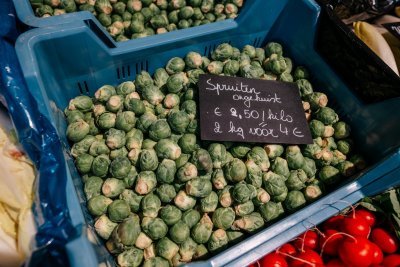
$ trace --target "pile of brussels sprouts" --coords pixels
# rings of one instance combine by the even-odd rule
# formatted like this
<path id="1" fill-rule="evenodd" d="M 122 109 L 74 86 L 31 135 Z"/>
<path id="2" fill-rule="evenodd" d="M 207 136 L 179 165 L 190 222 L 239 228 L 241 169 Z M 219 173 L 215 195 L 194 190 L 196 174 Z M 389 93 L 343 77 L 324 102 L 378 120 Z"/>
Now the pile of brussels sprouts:
<path id="1" fill-rule="evenodd" d="M 233 19 L 237 17 L 239 10 L 243 5 L 244 0 L 29 0 L 37 17 L 46 17 L 79 11 L 89 11 L 94 15 L 116 41 L 124 41 L 172 31 L 206 24 L 227 19 Z"/>
<path id="2" fill-rule="evenodd" d="M 72 143 L 71 154 L 75 159 L 76 167 L 83 177 L 88 210 L 95 218 L 94 226 L 99 236 L 106 240 L 106 247 L 114 255 L 119 266 L 173 266 L 209 257 L 282 216 L 298 209 L 321 196 L 326 189 L 366 166 L 364 160 L 353 152 L 353 142 L 349 138 L 350 126 L 339 119 L 335 111 L 327 106 L 328 99 L 324 93 L 314 91 L 308 79 L 310 73 L 303 67 L 293 68 L 291 59 L 283 56 L 282 45 L 272 42 L 263 49 L 247 45 L 240 50 L 225 43 L 218 46 L 208 59 L 196 52 L 190 52 L 183 58 L 175 57 L 169 60 L 165 67 L 157 69 L 153 76 L 144 71 L 137 75 L 136 80 L 124 82 L 116 86 L 104 85 L 96 91 L 93 99 L 87 96 L 79 96 L 71 100 L 65 112 L 69 124 L 66 131 L 67 137 Z M 305 115 L 309 123 L 314 143 L 304 146 L 203 141 L 199 139 L 197 100 L 197 84 L 199 75 L 205 73 L 292 82 L 297 84 L 302 98 Z"/>

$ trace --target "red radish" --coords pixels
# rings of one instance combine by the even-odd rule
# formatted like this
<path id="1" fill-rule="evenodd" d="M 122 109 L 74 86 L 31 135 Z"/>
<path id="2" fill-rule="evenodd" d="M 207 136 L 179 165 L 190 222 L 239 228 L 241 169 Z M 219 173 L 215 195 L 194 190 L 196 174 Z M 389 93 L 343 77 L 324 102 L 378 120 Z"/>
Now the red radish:
<path id="1" fill-rule="evenodd" d="M 367 239 L 362 237 L 357 237 L 355 238 L 346 238 L 339 247 L 339 254 L 340 258 L 346 266 L 367 267 L 373 263 L 373 259 L 374 249 L 371 242 Z"/>
<path id="2" fill-rule="evenodd" d="M 370 227 L 374 226 L 376 221 L 376 217 L 374 213 L 368 210 L 361 208 L 362 209 L 357 209 L 355 212 L 355 217 L 358 218 L 362 218 L 367 221 Z"/>
<path id="3" fill-rule="evenodd" d="M 337 230 L 341 229 L 341 225 L 345 217 L 342 215 L 338 215 L 334 216 L 325 221 L 322 227 L 324 229 L 322 230 L 332 229 Z"/>
<path id="4" fill-rule="evenodd" d="M 321 238 L 320 243 L 320 250 L 322 255 L 338 256 L 338 249 L 340 244 L 344 238 L 344 237 L 341 233 L 337 231 L 332 229 L 329 229 L 324 232 L 324 234 Z"/>
<path id="5" fill-rule="evenodd" d="M 342 227 L 342 231 L 356 237 L 361 237 L 368 238 L 371 229 L 368 222 L 364 219 L 360 217 L 358 218 L 351 217 L 347 217 L 343 220 Z"/>
<path id="6" fill-rule="evenodd" d="M 380 265 L 378 264 L 382 263 L 384 256 L 382 251 L 379 246 L 374 243 L 371 242 L 373 249 L 373 264 L 375 264 Z"/>
<path id="7" fill-rule="evenodd" d="M 370 240 L 380 247 L 383 252 L 389 254 L 396 252 L 398 249 L 398 243 L 397 238 L 384 229 L 380 228 L 376 228 L 372 230 Z"/>
<path id="8" fill-rule="evenodd" d="M 277 253 L 270 253 L 262 258 L 259 262 L 261 267 L 288 267 L 288 264 L 286 260 L 285 261 L 285 257 Z"/>
<path id="9" fill-rule="evenodd" d="M 302 251 L 297 254 L 293 257 L 293 259 L 290 264 L 291 267 L 322 267 L 323 265 L 323 261 L 321 257 L 320 257 L 318 253 L 312 250 L 307 249 L 304 251 Z"/>
<path id="10" fill-rule="evenodd" d="M 385 257 L 382 263 L 383 266 L 388 267 L 399 267 L 400 265 L 400 254 L 392 254 Z"/>
<path id="11" fill-rule="evenodd" d="M 334 259 L 330 260 L 327 264 L 326 262 L 325 267 L 346 267 L 343 262 L 339 259 Z"/>
<path id="12" fill-rule="evenodd" d="M 317 233 L 313 231 L 306 231 L 306 232 L 297 238 L 293 243 L 296 248 L 301 251 L 308 249 L 315 250 L 318 246 L 318 244 L 319 238 Z"/>
<path id="13" fill-rule="evenodd" d="M 279 253 L 283 255 L 284 257 L 285 255 L 286 254 L 293 255 L 297 253 L 296 248 L 292 245 L 289 243 L 287 243 L 283 245 L 277 250 L 277 253 Z"/>

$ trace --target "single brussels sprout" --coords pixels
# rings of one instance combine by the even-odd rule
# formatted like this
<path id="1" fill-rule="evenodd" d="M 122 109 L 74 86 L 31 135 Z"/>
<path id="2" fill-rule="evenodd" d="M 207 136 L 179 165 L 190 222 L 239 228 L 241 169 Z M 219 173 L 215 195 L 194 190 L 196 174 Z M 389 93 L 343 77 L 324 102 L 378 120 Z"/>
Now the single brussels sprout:
<path id="1" fill-rule="evenodd" d="M 127 95 L 124 102 L 124 106 L 126 110 L 134 113 L 134 114 L 139 116 L 145 113 L 145 106 L 143 101 L 137 98 L 132 98 L 131 95 Z"/>
<path id="2" fill-rule="evenodd" d="M 168 260 L 172 260 L 173 257 L 177 254 L 179 250 L 179 246 L 173 242 L 168 238 L 167 237 L 163 237 L 158 242 L 156 246 L 156 254 Z"/>
<path id="3" fill-rule="evenodd" d="M 128 156 L 128 152 L 125 147 L 120 147 L 122 148 L 112 150 L 110 151 L 109 156 L 110 159 L 113 160 L 119 157 L 126 157 Z"/>
<path id="4" fill-rule="evenodd" d="M 137 213 L 139 211 L 141 202 L 143 198 L 143 196 L 138 195 L 133 191 L 129 189 L 125 189 L 121 192 L 123 193 L 120 193 L 119 198 L 125 201 L 130 207 L 131 212 Z"/>
<path id="5" fill-rule="evenodd" d="M 130 214 L 127 218 L 123 219 L 121 223 L 116 227 L 112 233 L 111 238 L 114 242 L 114 243 L 121 244 L 125 246 L 133 246 L 135 243 L 141 231 L 140 224 L 140 219 L 138 215 L 134 214 Z"/>
<path id="6" fill-rule="evenodd" d="M 209 63 L 207 67 L 208 72 L 212 74 L 217 75 L 221 74 L 223 72 L 224 66 L 223 62 L 219 61 L 213 61 Z"/>
<path id="7" fill-rule="evenodd" d="M 103 214 L 107 211 L 108 206 L 113 202 L 111 199 L 106 197 L 102 195 L 97 195 L 99 196 L 95 196 L 88 200 L 87 205 L 89 212 L 94 216 L 99 216 Z"/>
<path id="8" fill-rule="evenodd" d="M 135 192 L 141 195 L 145 195 L 152 191 L 155 187 L 156 187 L 157 183 L 156 177 L 154 172 L 150 171 L 143 171 L 138 174 L 138 175 L 135 188 Z"/>
<path id="9" fill-rule="evenodd" d="M 326 107 L 328 102 L 328 98 L 327 98 L 326 94 L 319 92 L 314 92 L 305 96 L 306 101 L 309 102 L 312 111 L 317 111 L 319 108 Z"/>
<path id="10" fill-rule="evenodd" d="M 196 199 L 186 193 L 186 192 L 182 190 L 180 191 L 179 191 L 174 199 L 174 202 L 177 207 L 183 211 L 185 211 L 193 208 L 196 204 Z"/>
<path id="11" fill-rule="evenodd" d="M 244 216 L 234 221 L 232 227 L 233 230 L 242 230 L 250 233 L 258 230 L 259 229 L 264 226 L 264 222 L 263 217 L 259 214 L 261 213 L 254 212 L 252 213 Z"/>
<path id="12" fill-rule="evenodd" d="M 149 112 L 145 112 L 144 114 L 140 116 L 137 122 L 137 128 L 143 132 L 143 133 L 147 133 L 150 126 L 156 121 L 157 121 L 157 116 L 154 114 Z"/>
<path id="13" fill-rule="evenodd" d="M 111 235 L 111 234 L 115 228 L 118 224 L 111 221 L 107 216 L 108 215 L 103 214 L 95 220 L 94 227 L 96 232 L 99 236 L 105 240 L 108 240 Z"/>
<path id="14" fill-rule="evenodd" d="M 127 132 L 134 128 L 136 121 L 135 113 L 131 111 L 125 111 L 118 114 L 117 114 L 115 123 L 115 127 L 120 130 Z"/>
<path id="15" fill-rule="evenodd" d="M 154 141 L 150 139 L 147 139 L 143 140 L 141 147 L 143 149 L 154 149 L 154 148 L 157 143 L 157 142 Z"/>
<path id="16" fill-rule="evenodd" d="M 198 244 L 195 242 L 189 236 L 184 242 L 180 244 L 179 253 L 181 257 L 181 262 L 190 262 L 196 251 Z"/>
<path id="17" fill-rule="evenodd" d="M 320 154 L 322 149 L 321 146 L 316 143 L 316 139 L 314 139 L 314 143 L 312 144 L 308 144 L 304 147 L 302 151 L 305 157 L 314 158 L 312 159 L 317 159 Z"/>
<path id="18" fill-rule="evenodd" d="M 112 20 L 110 15 L 104 13 L 100 13 L 97 18 L 98 18 L 99 22 L 105 27 L 107 27 L 111 25 L 113 21 Z"/>
<path id="19" fill-rule="evenodd" d="M 168 231 L 168 227 L 167 226 L 162 219 L 158 218 L 154 218 L 144 217 L 141 224 L 142 229 L 145 233 L 147 235 L 153 240 L 157 240 L 162 238 L 165 237 Z"/>
<path id="20" fill-rule="evenodd" d="M 219 190 L 224 188 L 228 184 L 224 176 L 223 170 L 219 169 L 215 169 L 212 174 L 211 180 L 212 180 L 213 185 L 215 189 L 219 189 Z"/>
<path id="21" fill-rule="evenodd" d="M 332 166 L 323 166 L 318 175 L 320 180 L 325 184 L 330 185 L 336 183 L 341 179 L 341 175 L 339 170 L 336 168 Z"/>
<path id="22" fill-rule="evenodd" d="M 147 236 L 144 232 L 140 232 L 136 240 L 135 245 L 137 248 L 142 249 L 148 248 L 152 243 L 153 242 L 151 238 Z"/>
<path id="23" fill-rule="evenodd" d="M 131 93 L 135 92 L 136 88 L 134 83 L 131 81 L 125 81 L 127 82 L 123 82 L 116 87 L 116 94 L 125 96 Z"/>
<path id="24" fill-rule="evenodd" d="M 186 55 L 185 60 L 186 66 L 193 69 L 200 68 L 202 65 L 202 58 L 200 54 L 196 52 L 190 52 Z M 189 10 L 191 8 L 193 15 L 193 8 L 189 7 L 188 6 Z M 182 15 L 182 11 L 181 9 L 180 15 Z"/>
<path id="25" fill-rule="evenodd" d="M 163 184 L 159 186 L 158 186 L 156 190 L 156 192 L 160 199 L 163 203 L 169 203 L 175 198 L 176 194 L 176 192 L 174 186 L 167 184 Z"/>
<path id="26" fill-rule="evenodd" d="M 308 79 L 310 76 L 308 71 L 305 67 L 301 66 L 297 66 L 294 71 L 294 76 L 295 80 L 304 79 Z"/>
<path id="27" fill-rule="evenodd" d="M 213 223 L 207 214 L 204 214 L 200 221 L 191 229 L 191 237 L 196 243 L 201 244 L 206 244 L 209 239 L 212 233 L 213 225 Z M 223 217 L 221 213 L 220 215 L 218 216 Z"/>
<path id="28" fill-rule="evenodd" d="M 143 33 L 143 32 L 145 28 L 144 22 L 140 20 L 136 20 L 132 19 L 130 26 L 130 29 L 132 33 Z"/>
<path id="29" fill-rule="evenodd" d="M 229 229 L 232 225 L 235 219 L 235 213 L 233 209 L 229 207 L 225 208 L 217 208 L 213 214 L 212 219 L 212 221 L 215 226 L 215 227 L 226 230 L 227 229 Z"/>
<path id="30" fill-rule="evenodd" d="M 184 110 L 188 115 L 189 113 L 189 117 L 193 119 L 196 117 L 197 113 L 197 106 L 195 101 L 193 100 L 187 100 L 183 102 L 181 106 L 181 110 Z"/>
<path id="31" fill-rule="evenodd" d="M 191 162 L 196 166 L 198 170 L 203 171 L 209 172 L 212 171 L 213 164 L 212 161 L 211 157 L 207 150 L 201 148 L 197 150 L 192 154 Z"/>
<path id="32" fill-rule="evenodd" d="M 283 176 L 278 174 L 271 171 L 269 171 L 263 174 L 264 189 L 270 194 L 270 195 L 275 196 L 279 195 L 285 192 L 287 192 L 287 188 L 285 184 L 285 180 L 287 180 Z"/>
<path id="33" fill-rule="evenodd" d="M 268 156 L 265 150 L 261 147 L 255 146 L 247 153 L 247 158 L 248 160 L 252 160 L 261 170 L 262 171 L 267 171 L 270 166 L 270 164 Z"/>
<path id="34" fill-rule="evenodd" d="M 186 182 L 196 177 L 197 177 L 198 173 L 196 166 L 194 164 L 187 162 L 189 163 L 187 163 L 178 169 L 176 176 L 179 182 Z"/>
<path id="35" fill-rule="evenodd" d="M 247 183 L 252 185 L 256 188 L 260 188 L 262 184 L 262 171 L 258 165 L 252 160 L 247 160 L 245 164 L 247 169 L 247 174 L 246 181 Z"/>
<path id="36" fill-rule="evenodd" d="M 288 190 L 285 190 L 283 193 L 278 195 L 272 196 L 272 200 L 275 202 L 282 202 L 286 199 L 288 192 Z"/>
<path id="37" fill-rule="evenodd" d="M 230 44 L 226 43 L 222 43 L 224 44 L 221 44 L 212 52 L 211 57 L 213 60 L 224 61 L 228 59 L 232 56 L 233 52 L 233 48 Z M 204 4 L 204 1 L 203 2 Z"/>
<path id="38" fill-rule="evenodd" d="M 113 9 L 113 8 L 109 0 L 97 0 L 94 5 L 97 12 L 100 13 L 104 13 L 110 15 L 112 13 Z"/>
<path id="39" fill-rule="evenodd" d="M 331 125 L 335 123 L 339 120 L 337 115 L 334 110 L 328 107 L 322 107 L 314 114 L 316 119 L 320 120 L 322 122 L 326 125 Z"/>
<path id="40" fill-rule="evenodd" d="M 126 177 L 130 171 L 132 167 L 132 166 L 128 158 L 124 157 L 118 157 L 112 161 L 110 165 L 110 173 L 113 177 L 121 179 L 122 178 Z"/>
<path id="41" fill-rule="evenodd" d="M 140 154 L 139 161 L 140 167 L 142 171 L 154 171 L 157 169 L 158 165 L 158 158 L 156 153 L 154 149 L 143 149 Z"/>
<path id="42" fill-rule="evenodd" d="M 290 169 L 295 170 L 302 168 L 302 165 L 303 167 L 305 161 L 299 146 L 288 146 L 286 149 L 286 154 L 285 152 L 286 158 L 286 160 Z"/>
<path id="43" fill-rule="evenodd" d="M 96 157 L 103 154 L 106 155 L 107 155 L 110 153 L 110 149 L 108 147 L 105 143 L 105 140 L 97 140 L 99 141 L 94 141 L 90 146 L 89 150 L 89 154 L 95 157 Z"/>
<path id="44" fill-rule="evenodd" d="M 109 166 L 111 162 L 107 156 L 105 155 L 100 155 L 96 157 L 95 157 L 92 164 L 91 169 L 92 174 L 99 177 L 104 177 L 106 176 L 108 172 Z"/>
<path id="45" fill-rule="evenodd" d="M 114 178 L 107 178 L 102 185 L 101 190 L 101 191 L 105 197 L 114 198 L 118 196 L 123 192 L 125 188 L 125 184 L 123 180 L 118 179 Z"/>
<path id="46" fill-rule="evenodd" d="M 281 145 L 269 144 L 264 146 L 264 150 L 265 150 L 269 158 L 273 160 L 274 159 L 281 156 L 283 154 L 284 150 L 283 146 Z"/>
<path id="47" fill-rule="evenodd" d="M 334 137 L 337 139 L 343 139 L 347 138 L 350 134 L 350 129 L 349 125 L 342 121 L 339 121 L 333 125 L 334 129 Z"/>
<path id="48" fill-rule="evenodd" d="M 247 170 L 246 166 L 242 160 L 235 158 L 232 161 L 225 165 L 224 170 L 225 177 L 228 181 L 233 182 L 238 182 L 242 181 L 246 178 L 247 174 Z"/>
<path id="49" fill-rule="evenodd" d="M 335 131 L 333 127 L 330 125 L 326 125 L 328 126 L 323 126 L 325 127 L 324 132 L 322 137 L 326 138 L 331 137 L 333 136 Z"/>
<path id="50" fill-rule="evenodd" d="M 190 20 L 181 19 L 181 21 L 180 19 L 177 25 L 179 29 L 185 29 L 190 27 L 191 25 Z"/>
<path id="51" fill-rule="evenodd" d="M 105 133 L 106 141 L 106 145 L 111 149 L 117 149 L 123 147 L 126 143 L 126 133 L 123 131 L 112 128 Z"/>
<path id="52" fill-rule="evenodd" d="M 161 68 L 159 68 L 155 71 L 154 76 L 154 82 L 156 86 L 160 88 L 161 87 L 165 85 L 167 80 L 169 76 L 169 75 L 166 70 L 167 69 Z M 165 100 L 164 101 L 165 103 Z"/>
<path id="53" fill-rule="evenodd" d="M 84 115 L 81 111 L 77 110 L 68 110 L 68 113 L 66 115 L 68 123 L 69 124 L 73 123 L 79 120 L 84 120 Z"/>
<path id="54" fill-rule="evenodd" d="M 220 191 L 218 193 L 219 198 L 219 202 L 222 207 L 228 207 L 232 205 L 233 201 L 232 193 L 233 189 L 233 186 L 229 185 L 228 185 Z"/>
<path id="55" fill-rule="evenodd" d="M 168 74 L 172 75 L 183 71 L 185 68 L 185 62 L 182 58 L 176 57 L 172 57 L 167 63 L 165 68 Z"/>
<path id="56" fill-rule="evenodd" d="M 94 136 L 90 135 L 87 135 L 80 141 L 74 144 L 71 149 L 71 155 L 75 158 L 76 158 L 80 155 L 87 153 L 91 146 L 93 142 L 94 142 L 97 140 Z M 89 154 L 91 154 L 90 152 Z"/>
<path id="57" fill-rule="evenodd" d="M 239 71 L 240 65 L 238 61 L 236 60 L 229 60 L 224 64 L 223 71 L 223 72 L 225 75 L 232 76 L 236 75 Z"/>
<path id="58" fill-rule="evenodd" d="M 252 199 L 253 203 L 255 206 L 259 206 L 264 204 L 270 201 L 271 198 L 267 191 L 262 188 L 258 188 L 257 191 L 257 195 Z"/>
<path id="59" fill-rule="evenodd" d="M 244 158 L 251 149 L 250 146 L 246 144 L 241 144 L 243 145 L 236 145 L 230 148 L 230 152 L 232 153 L 233 157 L 240 158 Z"/>
<path id="60" fill-rule="evenodd" d="M 284 202 L 284 203 L 286 210 L 291 211 L 293 211 L 299 208 L 304 205 L 305 205 L 306 201 L 306 200 L 302 192 L 300 191 L 294 190 L 289 192 Z"/>
<path id="61" fill-rule="evenodd" d="M 190 120 L 189 116 L 186 112 L 182 111 L 177 111 L 169 114 L 168 118 L 168 122 L 172 130 L 178 133 L 182 133 L 181 134 L 185 133 L 186 129 L 189 124 Z"/>
<path id="62" fill-rule="evenodd" d="M 240 68 L 240 72 L 242 77 L 249 78 L 259 78 L 265 73 L 263 68 L 258 66 L 250 65 L 245 65 Z"/>
<path id="63" fill-rule="evenodd" d="M 284 159 L 280 157 L 276 157 L 274 161 L 271 166 L 271 171 L 277 174 L 281 175 L 286 178 L 288 177 L 290 173 L 289 171 L 288 162 Z"/>
<path id="64" fill-rule="evenodd" d="M 306 174 L 302 169 L 297 169 L 299 170 L 293 170 L 291 171 L 289 176 L 285 183 L 288 189 L 291 190 L 300 190 L 304 188 L 305 186 L 305 182 L 309 181 L 308 180 L 308 178 Z"/>
<path id="65" fill-rule="evenodd" d="M 333 158 L 331 162 L 331 165 L 335 166 L 345 161 L 347 157 L 342 153 L 338 150 L 334 150 L 332 151 L 333 157 Z"/>
<path id="66" fill-rule="evenodd" d="M 211 191 L 211 193 L 207 196 L 201 199 L 200 201 L 200 205 L 201 211 L 205 213 L 214 212 L 217 207 L 219 202 L 217 193 L 213 191 Z"/>
<path id="67" fill-rule="evenodd" d="M 179 106 L 180 100 L 179 96 L 177 94 L 171 93 L 169 94 L 167 94 L 164 99 L 163 102 L 164 107 L 169 109 L 173 108 L 177 106 Z"/>
<path id="68" fill-rule="evenodd" d="M 163 160 L 158 166 L 156 174 L 157 180 L 160 183 L 171 183 L 173 182 L 176 171 L 176 163 L 172 160 L 167 159 L 163 159 Z"/>
<path id="69" fill-rule="evenodd" d="M 169 23 L 167 16 L 163 15 L 155 15 L 150 19 L 150 23 L 153 28 L 157 28 L 166 27 Z"/>
<path id="70" fill-rule="evenodd" d="M 88 200 L 93 197 L 96 196 L 100 195 L 102 186 L 103 184 L 103 180 L 99 177 L 95 176 L 92 176 L 88 177 L 84 184 L 84 190 L 87 201 Z"/>
<path id="71" fill-rule="evenodd" d="M 85 153 L 86 154 L 82 154 L 77 157 L 75 163 L 78 170 L 81 174 L 86 174 L 90 172 L 94 158 L 94 157 L 90 155 Z"/>
<path id="72" fill-rule="evenodd" d="M 87 96 L 78 96 L 71 100 L 70 101 L 68 106 L 68 110 L 72 111 L 74 110 L 78 110 L 84 113 L 87 112 L 91 111 L 93 107 L 93 102 L 91 98 Z"/>
<path id="73" fill-rule="evenodd" d="M 309 124 L 310 129 L 312 137 L 314 138 L 321 137 L 324 135 L 325 129 L 325 124 L 318 120 L 311 120 Z"/>
<path id="74" fill-rule="evenodd" d="M 233 198 L 236 202 L 241 204 L 249 201 L 256 196 L 257 192 L 256 188 L 253 185 L 242 182 L 240 182 L 235 185 L 232 191 L 232 196 Z"/>
<path id="75" fill-rule="evenodd" d="M 123 18 L 118 15 L 115 14 L 111 16 L 113 22 L 108 28 L 107 26 L 107 30 L 111 36 L 115 38 L 116 37 L 119 35 L 123 35 L 124 33 L 124 29 L 125 27 L 122 19 Z"/>
<path id="76" fill-rule="evenodd" d="M 111 221 L 116 222 L 121 222 L 130 215 L 130 208 L 127 202 L 121 199 L 117 199 L 113 201 L 113 202 L 109 204 L 107 209 L 108 215 Z"/>
<path id="77" fill-rule="evenodd" d="M 132 247 L 134 248 L 128 248 L 130 249 L 124 251 L 117 256 L 117 260 L 118 266 L 125 267 L 135 267 L 140 266 L 143 260 L 143 251 L 139 249 Z"/>
<path id="78" fill-rule="evenodd" d="M 256 48 L 253 46 L 249 45 L 245 45 L 242 50 L 242 53 L 247 54 L 252 60 L 256 55 Z"/>
<path id="79" fill-rule="evenodd" d="M 135 85 L 139 92 L 141 92 L 144 88 L 149 87 L 154 85 L 154 82 L 152 78 L 149 73 L 145 71 L 142 71 L 136 76 Z"/>
<path id="80" fill-rule="evenodd" d="M 302 168 L 303 172 L 304 171 L 308 178 L 310 178 L 314 177 L 317 171 L 316 165 L 314 160 L 310 159 L 311 158 L 304 157 L 305 162 Z"/>
<path id="81" fill-rule="evenodd" d="M 165 96 L 164 95 L 157 87 L 153 85 L 154 86 L 149 86 L 142 89 L 142 97 L 151 104 L 154 105 L 156 105 L 161 104 Z"/>
<path id="82" fill-rule="evenodd" d="M 226 156 L 226 149 L 224 145 L 219 143 L 211 143 L 208 148 L 208 151 L 212 160 L 214 168 L 220 169 L 221 167 L 222 169 L 223 161 L 225 160 Z"/>
<path id="83" fill-rule="evenodd" d="M 188 225 L 184 222 L 180 220 L 172 226 L 169 231 L 169 234 L 171 238 L 175 243 L 180 244 L 184 243 L 189 237 L 190 235 L 190 229 Z"/>
<path id="84" fill-rule="evenodd" d="M 126 175 L 123 179 L 126 188 L 132 188 L 136 181 L 138 174 L 136 169 L 135 166 L 132 166 L 130 171 L 127 176 Z"/>
<path id="85" fill-rule="evenodd" d="M 216 253 L 219 251 L 220 251 L 226 247 L 229 241 L 226 231 L 222 229 L 218 229 L 212 233 L 208 242 L 208 250 L 212 253 Z"/>
<path id="86" fill-rule="evenodd" d="M 143 215 L 144 216 L 152 218 L 154 218 L 158 216 L 158 211 L 160 210 L 161 206 L 161 202 L 157 195 L 153 194 L 154 193 L 150 193 L 143 197 L 143 198 L 141 202 L 141 208 Z"/>
<path id="87" fill-rule="evenodd" d="M 299 79 L 294 83 L 296 83 L 299 89 L 299 90 L 301 97 L 304 97 L 308 95 L 313 93 L 313 89 L 311 84 L 308 80 L 304 79 Z"/>
<path id="88" fill-rule="evenodd" d="M 266 59 L 263 64 L 264 68 L 269 71 L 276 75 L 280 75 L 285 72 L 288 68 L 286 61 L 284 57 L 273 54 L 273 55 Z"/>
<path id="89" fill-rule="evenodd" d="M 180 72 L 170 75 L 167 80 L 166 85 L 167 88 L 169 93 L 178 93 L 182 91 L 187 85 L 189 82 L 189 80 L 185 73 L 181 72 Z"/>
<path id="90" fill-rule="evenodd" d="M 181 148 L 175 143 L 172 140 L 168 139 L 162 139 L 157 142 L 157 143 L 154 148 L 155 148 L 158 157 L 161 158 L 165 158 L 173 160 L 176 160 L 181 154 Z"/>
<path id="91" fill-rule="evenodd" d="M 77 119 L 76 121 L 68 125 L 66 133 L 68 139 L 73 142 L 75 143 L 80 141 L 84 139 L 89 133 L 89 124 L 85 122 L 85 121 L 81 119 Z"/>
<path id="92" fill-rule="evenodd" d="M 203 179 L 199 178 L 195 178 L 193 179 L 192 179 L 186 183 L 186 193 L 191 196 L 196 197 L 205 197 L 209 195 L 212 191 L 212 183 L 208 180 Z"/>
<path id="93" fill-rule="evenodd" d="M 347 140 L 339 140 L 337 143 L 337 149 L 342 153 L 345 155 L 348 155 L 352 150 L 352 143 Z"/>
<path id="94" fill-rule="evenodd" d="M 106 107 L 107 111 L 111 112 L 116 113 L 123 107 L 123 97 L 119 95 L 114 95 L 109 98 L 109 99 L 106 103 Z"/>
<path id="95" fill-rule="evenodd" d="M 179 139 L 178 144 L 180 146 L 183 153 L 191 153 L 198 149 L 199 147 L 198 143 L 197 145 L 197 140 L 196 135 L 188 133 L 185 134 Z"/>
<path id="96" fill-rule="evenodd" d="M 160 218 L 164 221 L 166 225 L 171 226 L 175 224 L 180 220 L 182 216 L 182 212 L 176 207 L 172 205 L 167 205 L 163 207 L 162 207 L 160 211 Z"/>
<path id="97" fill-rule="evenodd" d="M 168 261 L 160 257 L 152 257 L 154 258 L 150 258 L 144 261 L 143 266 L 144 267 L 168 267 L 170 266 Z"/>
<path id="98" fill-rule="evenodd" d="M 322 191 L 319 185 L 315 184 L 311 184 L 313 185 L 308 185 L 303 191 L 305 199 L 309 202 L 315 201 L 317 199 L 322 195 Z"/>
<path id="99" fill-rule="evenodd" d="M 253 212 L 254 210 L 254 203 L 250 200 L 251 201 L 243 202 L 245 203 L 235 205 L 234 208 L 236 216 L 242 216 L 247 215 Z"/>
<path id="100" fill-rule="evenodd" d="M 130 150 L 133 149 L 141 149 L 139 148 L 147 149 L 151 149 L 142 147 L 143 141 L 143 134 L 140 130 L 133 128 L 126 134 L 126 148 Z M 155 145 L 155 142 L 154 143 Z"/>
<path id="101" fill-rule="evenodd" d="M 265 221 L 265 222 L 269 222 L 279 217 L 284 211 L 281 203 L 277 203 L 270 201 L 264 204 L 259 207 L 259 211 Z"/>
<path id="102" fill-rule="evenodd" d="M 97 125 L 100 129 L 105 130 L 115 127 L 116 119 L 116 114 L 108 112 L 105 112 L 98 117 L 97 116 L 96 123 Z"/>

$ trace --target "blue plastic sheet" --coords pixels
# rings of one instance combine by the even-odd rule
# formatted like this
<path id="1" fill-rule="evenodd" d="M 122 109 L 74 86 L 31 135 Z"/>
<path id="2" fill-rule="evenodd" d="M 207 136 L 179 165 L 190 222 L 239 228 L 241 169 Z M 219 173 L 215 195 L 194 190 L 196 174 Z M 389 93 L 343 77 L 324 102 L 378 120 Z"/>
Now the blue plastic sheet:
<path id="1" fill-rule="evenodd" d="M 36 236 L 36 247 L 30 258 L 26 261 L 25 266 L 33 267 L 60 266 L 69 266 L 68 258 L 65 249 L 65 244 L 76 237 L 80 232 L 72 226 L 67 207 L 65 190 L 66 180 L 66 168 L 62 153 L 60 141 L 55 130 L 47 119 L 39 113 L 36 102 L 28 91 L 14 50 L 14 43 L 18 34 L 13 6 L 11 0 L 1 0 L 0 5 L 0 19 L 1 23 L 0 32 L 0 94 L 5 101 L 11 118 L 15 127 L 20 142 L 37 169 L 37 178 L 34 186 L 35 194 L 33 209 L 38 229 Z"/>

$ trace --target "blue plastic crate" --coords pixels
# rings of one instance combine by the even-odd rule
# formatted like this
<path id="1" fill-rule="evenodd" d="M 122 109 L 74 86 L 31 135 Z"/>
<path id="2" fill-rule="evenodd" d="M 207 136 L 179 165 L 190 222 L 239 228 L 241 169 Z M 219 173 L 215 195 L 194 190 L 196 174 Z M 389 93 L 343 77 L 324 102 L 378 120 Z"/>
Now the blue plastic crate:
<path id="1" fill-rule="evenodd" d="M 95 34 L 87 24 L 80 22 L 72 23 L 67 27 L 52 27 L 32 30 L 20 36 L 16 48 L 25 77 L 31 93 L 37 101 L 39 109 L 55 126 L 64 144 L 65 157 L 69 167 L 70 178 L 76 186 L 81 206 L 77 205 L 77 201 L 70 203 L 70 211 L 75 213 L 75 220 L 85 225 L 84 219 L 81 215 L 82 208 L 90 231 L 92 224 L 84 203 L 81 180 L 68 153 L 68 145 L 65 135 L 66 124 L 62 110 L 67 106 L 69 99 L 81 94 L 92 95 L 99 86 L 106 84 L 117 84 L 126 80 L 133 80 L 138 72 L 144 69 L 151 73 L 157 68 L 165 65 L 168 60 L 175 56 L 183 56 L 191 50 L 207 55 L 220 43 L 229 42 L 233 45 L 239 47 L 249 44 L 260 46 L 271 40 L 282 42 L 287 55 L 294 59 L 295 63 L 307 66 L 311 71 L 315 88 L 328 94 L 331 105 L 338 111 L 339 115 L 351 125 L 353 134 L 359 148 L 372 165 L 357 176 L 357 180 L 344 183 L 340 188 L 301 210 L 289 216 L 217 255 L 207 261 L 191 263 L 190 265 L 213 266 L 244 266 L 298 235 L 311 225 L 315 225 L 331 216 L 342 205 L 346 205 L 341 200 L 355 202 L 365 195 L 399 183 L 400 143 L 400 134 L 399 115 L 393 112 L 400 103 L 398 98 L 369 105 L 362 103 L 344 84 L 314 49 L 314 40 L 320 8 L 313 0 L 283 0 L 274 2 L 268 10 L 256 10 L 252 17 L 248 14 L 241 19 L 252 19 L 254 24 L 240 27 L 232 27 L 224 30 L 214 29 L 201 35 L 193 34 L 190 39 L 171 39 L 139 45 L 110 48 Z M 82 235 L 80 241 L 87 245 L 81 248 L 69 243 L 71 266 L 82 266 L 82 256 L 95 260 L 97 257 L 84 249 L 89 247 L 86 235 Z M 103 247 L 97 246 L 100 260 L 109 259 Z M 274 23 L 267 14 L 276 12 L 281 14 Z"/>

